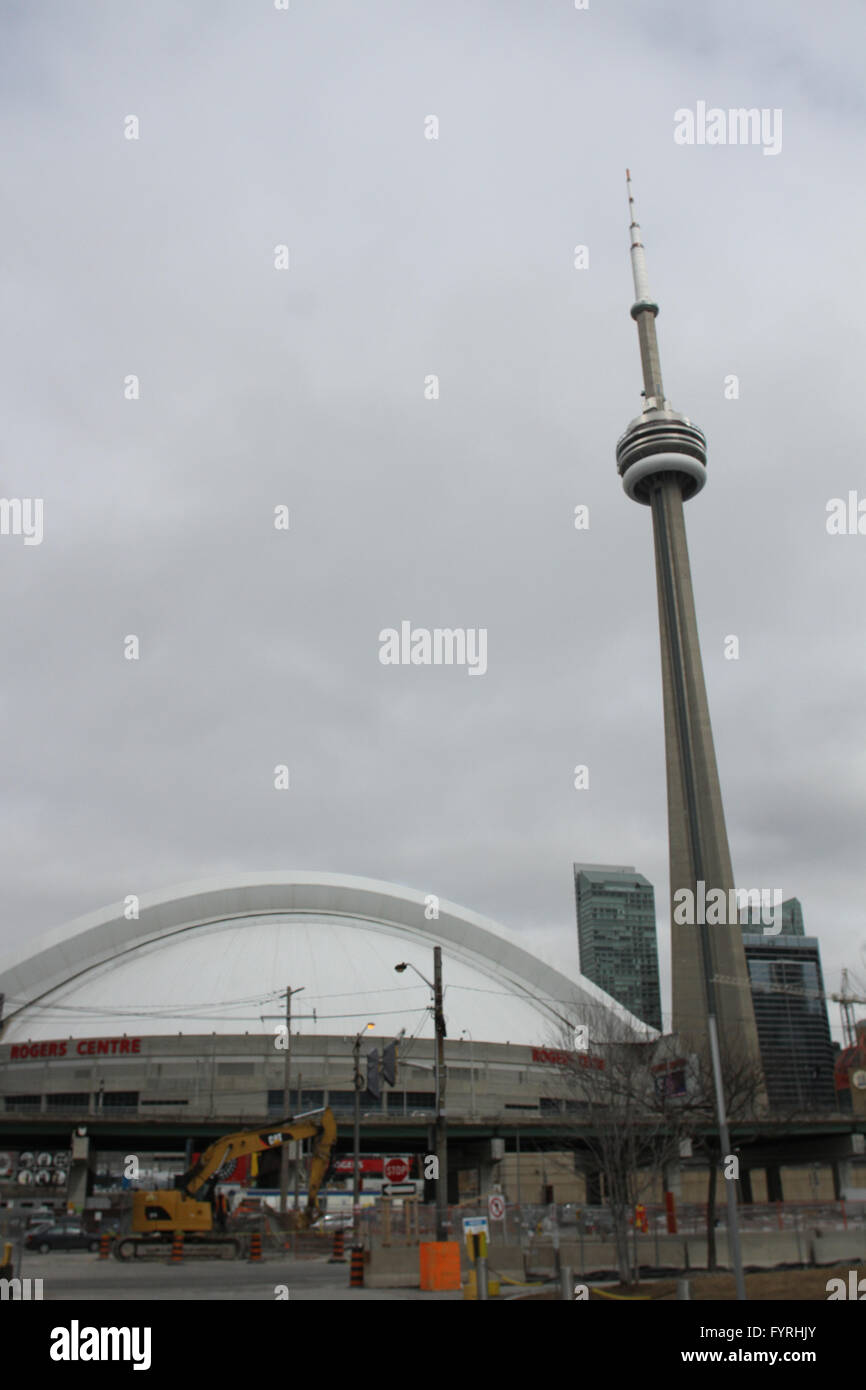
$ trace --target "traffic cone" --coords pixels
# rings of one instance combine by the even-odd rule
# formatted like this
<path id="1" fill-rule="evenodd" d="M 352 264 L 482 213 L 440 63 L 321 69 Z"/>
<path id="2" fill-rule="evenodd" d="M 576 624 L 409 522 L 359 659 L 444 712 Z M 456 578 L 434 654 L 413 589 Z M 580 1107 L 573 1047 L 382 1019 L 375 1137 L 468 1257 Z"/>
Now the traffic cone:
<path id="1" fill-rule="evenodd" d="M 258 1231 L 254 1231 L 251 1235 L 250 1240 L 250 1247 L 249 1262 L 257 1262 L 262 1260 L 262 1240 L 261 1235 Z"/>
<path id="2" fill-rule="evenodd" d="M 171 1258 L 171 1263 L 178 1263 L 182 1262 L 183 1256 L 183 1231 L 176 1231 L 173 1238 Z"/>
<path id="3" fill-rule="evenodd" d="M 341 1229 L 335 1232 L 334 1236 L 332 1254 L 328 1262 L 330 1263 L 345 1262 L 345 1236 L 343 1230 Z"/>
<path id="4" fill-rule="evenodd" d="M 353 1247 L 351 1256 L 350 1277 L 350 1287 L 364 1287 L 364 1252 L 362 1247 Z"/>
<path id="5" fill-rule="evenodd" d="M 101 1233 L 99 1243 L 99 1259 L 105 1259 L 109 1258 L 110 1250 L 111 1237 L 107 1230 Z"/>

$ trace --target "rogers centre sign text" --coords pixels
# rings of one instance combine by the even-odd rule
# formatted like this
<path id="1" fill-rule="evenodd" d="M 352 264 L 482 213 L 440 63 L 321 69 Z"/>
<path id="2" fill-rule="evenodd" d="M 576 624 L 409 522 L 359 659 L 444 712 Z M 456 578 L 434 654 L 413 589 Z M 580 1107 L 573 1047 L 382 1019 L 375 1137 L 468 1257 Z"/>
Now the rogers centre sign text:
<path id="1" fill-rule="evenodd" d="M 23 1060 L 39 1058 L 62 1058 L 68 1056 L 131 1054 L 140 1053 L 141 1038 L 97 1038 L 10 1045 L 10 1060 Z"/>
<path id="2" fill-rule="evenodd" d="M 603 1058 L 582 1053 L 572 1054 L 566 1051 L 548 1048 L 542 1048 L 532 1047 L 532 1061 L 562 1066 L 567 1066 L 575 1063 L 584 1068 L 605 1069 L 605 1063 Z"/>

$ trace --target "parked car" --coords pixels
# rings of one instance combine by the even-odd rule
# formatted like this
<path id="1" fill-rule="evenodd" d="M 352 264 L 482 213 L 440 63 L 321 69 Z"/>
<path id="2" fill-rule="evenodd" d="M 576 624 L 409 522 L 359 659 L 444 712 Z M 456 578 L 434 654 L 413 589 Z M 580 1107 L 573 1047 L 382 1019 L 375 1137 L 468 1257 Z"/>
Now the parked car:
<path id="1" fill-rule="evenodd" d="M 347 1213 L 333 1212 L 335 1213 L 325 1213 L 317 1224 L 317 1228 L 332 1231 L 342 1230 L 346 1231 L 351 1229 L 353 1225 L 353 1218 L 351 1213 Z"/>
<path id="2" fill-rule="evenodd" d="M 25 1238 L 24 1245 L 26 1249 L 45 1254 L 55 1250 L 80 1250 L 99 1251 L 99 1238 L 91 1232 L 87 1232 L 79 1222 L 63 1222 L 58 1224 L 40 1226 L 29 1232 Z"/>
<path id="3" fill-rule="evenodd" d="M 48 1220 L 44 1219 L 29 1224 L 24 1235 L 28 1238 L 39 1231 L 48 1229 L 55 1225 L 54 1218 Z"/>

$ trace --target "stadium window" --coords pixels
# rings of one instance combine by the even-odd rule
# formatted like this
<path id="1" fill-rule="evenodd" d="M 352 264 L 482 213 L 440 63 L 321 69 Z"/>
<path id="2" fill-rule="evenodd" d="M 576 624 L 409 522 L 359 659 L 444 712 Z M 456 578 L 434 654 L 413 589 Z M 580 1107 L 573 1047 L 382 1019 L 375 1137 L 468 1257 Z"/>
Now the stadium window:
<path id="1" fill-rule="evenodd" d="M 324 1103 L 324 1090 L 303 1090 L 299 1092 L 292 1090 L 290 1094 L 289 1114 L 296 1114 L 307 1110 L 323 1108 Z M 283 1116 L 285 1111 L 284 1090 L 274 1088 L 267 1091 L 267 1106 L 268 1114 Z"/>
<path id="2" fill-rule="evenodd" d="M 355 1094 L 353 1090 L 329 1090 L 328 1095 L 328 1104 L 330 1108 L 336 1112 L 345 1113 L 354 1110 L 354 1102 Z"/>
<path id="3" fill-rule="evenodd" d="M 435 1110 L 435 1092 L 420 1092 L 408 1091 L 405 1093 L 407 1109 L 411 1112 L 413 1110 Z"/>
<path id="4" fill-rule="evenodd" d="M 47 1103 L 48 1109 L 61 1109 L 65 1110 L 80 1109 L 87 1109 L 90 1099 L 89 1093 L 55 1093 L 47 1096 Z"/>
<path id="5" fill-rule="evenodd" d="M 139 1092 L 115 1091 L 102 1093 L 101 1104 L 103 1109 L 138 1109 Z"/>
<path id="6" fill-rule="evenodd" d="M 5 1107 L 7 1111 L 27 1110 L 32 1111 L 41 1109 L 41 1096 L 37 1095 L 8 1095 L 4 1097 Z"/>

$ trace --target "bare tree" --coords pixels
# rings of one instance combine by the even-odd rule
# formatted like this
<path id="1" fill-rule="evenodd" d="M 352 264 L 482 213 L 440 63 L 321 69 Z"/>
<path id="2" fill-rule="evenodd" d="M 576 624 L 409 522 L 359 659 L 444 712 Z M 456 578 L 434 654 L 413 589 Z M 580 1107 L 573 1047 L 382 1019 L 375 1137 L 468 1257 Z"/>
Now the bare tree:
<path id="1" fill-rule="evenodd" d="M 637 1033 L 628 1020 L 599 1009 L 594 1018 L 581 1020 L 589 1025 L 588 1051 L 582 1053 L 562 1034 L 561 1072 L 572 1108 L 580 1111 L 579 1141 L 593 1156 L 604 1176 L 607 1204 L 611 1213 L 620 1279 L 628 1284 L 632 1277 L 628 1237 L 630 1215 L 668 1163 L 679 1160 L 683 1139 L 690 1139 L 694 1151 L 705 1156 L 708 1165 L 707 1228 L 708 1269 L 716 1269 L 715 1229 L 719 1168 L 730 1156 L 722 1154 L 718 1128 L 715 1088 L 709 1056 L 702 1052 L 684 1054 L 677 1035 L 656 1036 Z M 728 1122 L 739 1123 L 756 1117 L 761 1110 L 765 1084 L 761 1065 L 736 1045 L 727 1047 L 721 1061 Z"/>
<path id="2" fill-rule="evenodd" d="M 563 1034 L 560 1067 L 567 1106 L 580 1115 L 576 1140 L 590 1152 L 604 1178 L 605 1195 L 612 1222 L 619 1278 L 625 1286 L 637 1279 L 629 1249 L 629 1220 L 654 1181 L 656 1173 L 679 1152 L 679 1121 L 666 1096 L 658 1094 L 653 1071 L 660 1043 L 648 1030 L 639 1034 L 629 1022 L 599 1007 L 593 1016 L 580 1019 L 588 1031 L 587 1051 L 575 1050 L 574 1038 Z"/>

